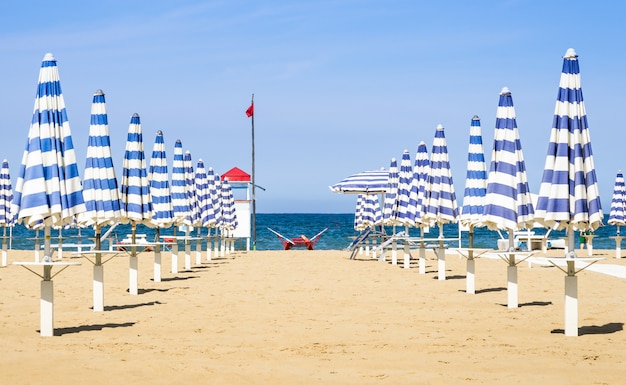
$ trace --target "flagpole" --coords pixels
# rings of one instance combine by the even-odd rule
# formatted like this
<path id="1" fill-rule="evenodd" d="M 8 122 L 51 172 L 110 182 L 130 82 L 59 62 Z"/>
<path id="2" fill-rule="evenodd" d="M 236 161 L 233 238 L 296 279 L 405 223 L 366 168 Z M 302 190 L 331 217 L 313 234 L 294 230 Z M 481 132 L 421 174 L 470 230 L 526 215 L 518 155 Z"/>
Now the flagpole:
<path id="1" fill-rule="evenodd" d="M 251 126 L 251 146 L 252 144 L 251 152 L 252 170 L 251 174 L 252 190 L 252 229 L 252 249 L 256 251 L 256 202 L 255 189 L 256 185 L 255 180 L 255 155 L 254 132 L 254 94 L 252 94 L 251 107 L 252 105 Z"/>

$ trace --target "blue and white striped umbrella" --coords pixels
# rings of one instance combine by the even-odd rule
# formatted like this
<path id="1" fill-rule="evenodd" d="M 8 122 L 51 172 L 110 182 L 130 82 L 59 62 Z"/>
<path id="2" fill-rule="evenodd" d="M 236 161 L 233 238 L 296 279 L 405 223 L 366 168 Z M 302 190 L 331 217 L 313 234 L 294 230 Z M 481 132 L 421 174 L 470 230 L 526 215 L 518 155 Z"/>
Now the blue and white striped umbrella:
<path id="1" fill-rule="evenodd" d="M 59 78 L 57 63 L 53 55 L 48 53 L 44 58 L 41 66 L 32 120 L 30 126 L 28 138 L 15 188 L 12 212 L 17 215 L 17 221 L 30 229 L 42 227 L 61 226 L 72 223 L 77 215 L 86 210 L 83 198 L 82 187 L 76 162 L 76 157 Z"/>
<path id="2" fill-rule="evenodd" d="M 414 181 L 414 173 L 410 157 L 409 151 L 405 150 L 402 155 L 400 166 L 398 184 L 398 198 L 397 211 L 395 217 L 396 224 L 407 226 L 414 226 L 415 222 L 417 198 L 412 204 L 411 199 L 411 191 Z"/>
<path id="3" fill-rule="evenodd" d="M 515 111 L 511 94 L 508 88 L 504 87 L 500 93 L 499 102 L 496 114 L 496 125 L 494 135 L 494 142 L 485 198 L 485 205 L 483 211 L 485 225 L 492 230 L 500 229 L 514 231 L 519 229 L 532 227 L 534 222 L 534 209 L 528 183 L 522 148 L 516 121 Z"/>
<path id="4" fill-rule="evenodd" d="M 199 214 L 197 201 L 195 177 L 193 166 L 191 153 L 187 150 L 184 155 L 184 159 L 183 161 L 184 167 L 185 183 L 186 191 L 190 209 L 186 224 L 191 227 L 194 227 L 196 223 L 199 219 Z"/>
<path id="5" fill-rule="evenodd" d="M 213 184 L 210 184 L 209 186 L 211 197 L 213 203 L 213 207 L 215 214 L 215 223 L 214 227 L 220 227 L 223 219 L 222 210 L 222 181 L 220 175 L 215 173 L 213 176 L 214 178 Z M 212 175 L 215 171 L 209 167 L 208 176 Z"/>
<path id="6" fill-rule="evenodd" d="M 136 112 L 131 118 L 129 126 L 123 162 L 123 171 L 121 184 L 122 222 L 126 223 L 130 222 L 134 225 L 140 224 L 152 226 L 152 205 L 150 197 L 149 184 L 146 165 L 146 160 L 143 145 L 142 129 L 139 115 Z"/>
<path id="7" fill-rule="evenodd" d="M 195 175 L 195 189 L 197 201 L 198 213 L 198 219 L 195 226 L 202 227 L 209 227 L 212 213 L 212 206 L 207 173 L 203 160 L 199 159 L 197 163 Z"/>
<path id="8" fill-rule="evenodd" d="M 2 167 L 0 170 L 0 225 L 6 228 L 14 225 L 14 220 L 15 218 L 11 211 L 11 206 L 13 199 L 13 192 L 8 161 L 5 159 L 2 163 Z"/>
<path id="9" fill-rule="evenodd" d="M 414 168 L 414 181 L 411 194 L 416 196 L 416 207 L 415 224 L 420 226 L 423 222 L 423 218 L 425 214 L 425 203 L 428 186 L 428 179 L 430 172 L 430 163 L 428 155 L 427 145 L 422 140 L 418 146 L 415 159 Z"/>
<path id="10" fill-rule="evenodd" d="M 388 186 L 388 182 L 389 172 L 384 170 L 375 170 L 373 171 L 367 171 L 355 174 L 348 177 L 336 184 L 335 184 L 329 188 L 334 192 L 351 194 L 357 194 L 361 193 L 368 194 L 384 194 Z"/>
<path id="11" fill-rule="evenodd" d="M 220 194 L 218 194 L 219 180 L 220 180 L 219 176 L 216 176 L 212 167 L 207 170 L 207 176 L 209 199 L 207 203 L 208 204 L 207 211 L 207 227 L 212 228 L 216 227 L 217 223 L 220 201 Z"/>
<path id="12" fill-rule="evenodd" d="M 620 235 L 620 226 L 626 226 L 626 190 L 624 178 L 622 170 L 619 170 L 616 176 L 612 198 L 609 217 L 608 224 L 613 225 L 617 227 L 617 235 Z"/>
<path id="13" fill-rule="evenodd" d="M 159 130 L 156 135 L 149 167 L 148 176 L 153 213 L 152 222 L 157 229 L 170 227 L 174 220 L 172 201 L 169 182 L 169 177 L 163 132 Z"/>
<path id="14" fill-rule="evenodd" d="M 190 225 L 189 219 L 191 208 L 187 192 L 185 174 L 184 155 L 181 141 L 176 139 L 174 150 L 174 155 L 172 169 L 172 180 L 171 184 L 172 202 L 174 214 L 174 221 L 176 225 Z"/>
<path id="15" fill-rule="evenodd" d="M 236 229 L 238 225 L 237 215 L 236 214 L 234 198 L 232 188 L 229 183 L 227 178 L 223 178 L 221 185 L 221 198 L 222 216 L 222 220 L 220 226 L 222 230 L 228 232 Z"/>
<path id="16" fill-rule="evenodd" d="M 539 191 L 536 210 L 537 221 L 547 227 L 556 229 L 579 230 L 596 230 L 602 223 L 603 217 L 591 143 L 581 85 L 578 57 L 575 51 L 570 48 L 565 54 L 563 64 L 553 122 L 543 176 Z"/>
<path id="17" fill-rule="evenodd" d="M 428 179 L 425 207 L 425 214 L 422 222 L 429 226 L 437 224 L 440 228 L 446 223 L 455 223 L 458 219 L 457 203 L 450 166 L 446 140 L 443 125 L 438 125 L 436 130 L 431 153 L 430 166 L 430 173 Z"/>
<path id="18" fill-rule="evenodd" d="M 386 225 L 395 225 L 395 213 L 397 209 L 398 198 L 399 173 L 396 159 L 392 157 L 390 164 L 388 175 L 388 183 L 385 189 L 383 208 L 383 223 Z"/>
<path id="19" fill-rule="evenodd" d="M 364 216 L 365 194 L 358 194 L 356 203 L 354 219 L 354 230 L 361 231 L 367 228 L 363 222 Z"/>
<path id="20" fill-rule="evenodd" d="M 461 224 L 470 228 L 482 226 L 483 216 L 483 210 L 485 203 L 485 199 L 487 183 L 487 176 L 483 142 L 480 119 L 478 116 L 474 116 L 471 121 L 468 154 L 468 158 L 465 189 L 463 203 L 460 218 Z"/>
<path id="21" fill-rule="evenodd" d="M 98 90 L 94 93 L 91 109 L 91 117 L 84 174 L 83 192 L 86 208 L 86 212 L 82 214 L 79 219 L 80 224 L 89 226 L 94 225 L 97 229 L 97 235 L 99 226 L 112 225 L 118 222 L 121 216 L 121 208 L 119 188 L 112 160 L 105 96 L 102 90 Z"/>

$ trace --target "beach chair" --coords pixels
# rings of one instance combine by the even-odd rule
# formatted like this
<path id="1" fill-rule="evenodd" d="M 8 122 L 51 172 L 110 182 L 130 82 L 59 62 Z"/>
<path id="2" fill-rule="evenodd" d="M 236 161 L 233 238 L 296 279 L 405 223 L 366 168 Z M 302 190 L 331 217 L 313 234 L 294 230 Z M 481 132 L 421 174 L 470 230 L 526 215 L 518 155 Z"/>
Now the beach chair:
<path id="1" fill-rule="evenodd" d="M 304 247 L 308 250 L 313 250 L 316 244 L 319 240 L 321 236 L 329 228 L 326 228 L 320 232 L 310 239 L 304 235 L 302 235 L 299 237 L 291 238 L 291 239 L 287 237 L 268 227 L 267 229 L 269 230 L 277 236 L 283 246 L 284 250 L 289 250 L 293 247 Z"/>

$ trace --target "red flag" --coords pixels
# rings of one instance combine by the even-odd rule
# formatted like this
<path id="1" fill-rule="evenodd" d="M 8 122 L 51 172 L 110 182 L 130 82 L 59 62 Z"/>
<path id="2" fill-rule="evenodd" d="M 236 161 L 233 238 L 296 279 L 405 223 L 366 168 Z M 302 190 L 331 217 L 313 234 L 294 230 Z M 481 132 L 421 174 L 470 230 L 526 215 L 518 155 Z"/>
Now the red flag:
<path id="1" fill-rule="evenodd" d="M 254 113 L 254 104 L 252 103 L 246 111 L 247 118 L 248 117 L 252 117 Z"/>

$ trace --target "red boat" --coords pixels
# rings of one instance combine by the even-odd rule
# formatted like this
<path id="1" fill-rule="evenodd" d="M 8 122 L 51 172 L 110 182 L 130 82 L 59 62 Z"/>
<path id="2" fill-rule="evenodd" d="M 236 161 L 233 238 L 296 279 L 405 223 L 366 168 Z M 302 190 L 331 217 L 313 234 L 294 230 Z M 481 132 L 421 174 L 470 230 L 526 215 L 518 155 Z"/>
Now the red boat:
<path id="1" fill-rule="evenodd" d="M 278 237 L 284 248 L 284 250 L 289 250 L 293 247 L 304 247 L 308 250 L 313 250 L 317 242 L 320 238 L 323 233 L 329 229 L 326 228 L 320 232 L 310 239 L 304 235 L 302 235 L 299 237 L 290 238 L 286 237 L 274 230 L 268 227 L 268 229 Z"/>

